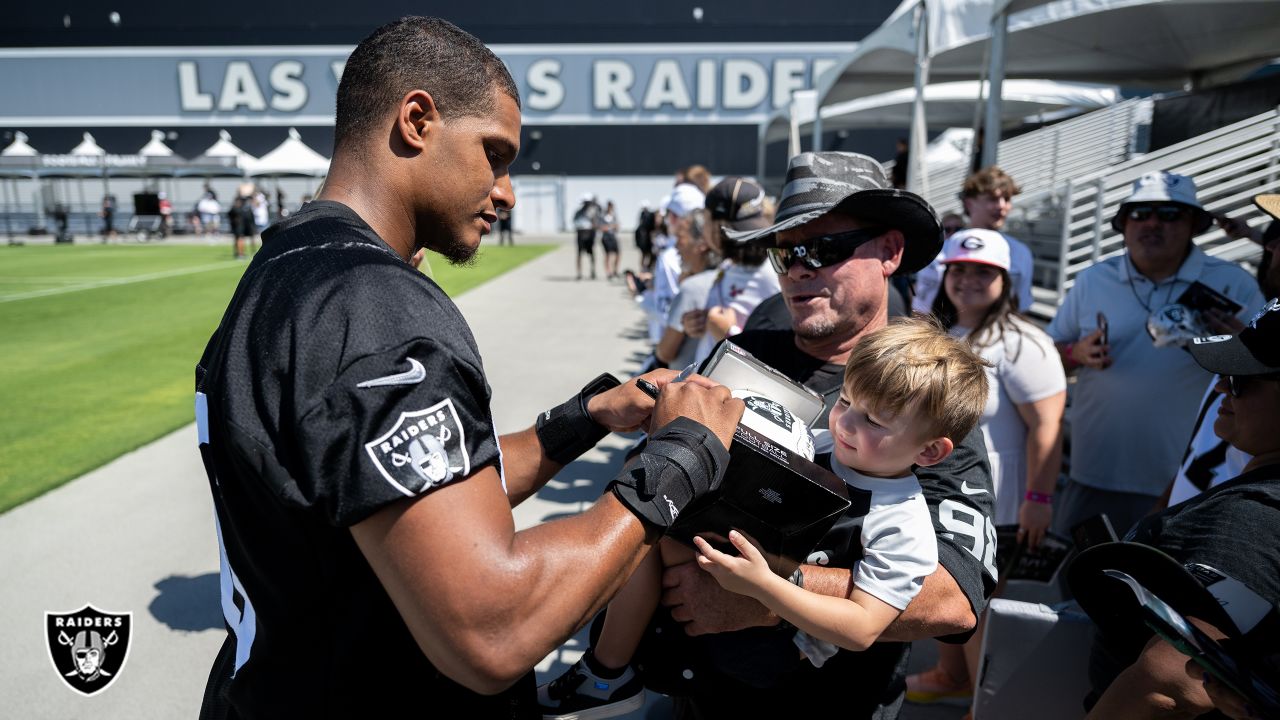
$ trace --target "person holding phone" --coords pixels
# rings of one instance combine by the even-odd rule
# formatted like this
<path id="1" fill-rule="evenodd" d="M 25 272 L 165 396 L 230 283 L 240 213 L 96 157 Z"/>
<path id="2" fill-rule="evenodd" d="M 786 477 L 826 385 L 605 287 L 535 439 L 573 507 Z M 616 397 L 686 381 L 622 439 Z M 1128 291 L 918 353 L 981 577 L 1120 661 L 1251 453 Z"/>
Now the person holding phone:
<path id="1" fill-rule="evenodd" d="M 1197 413 L 1198 421 L 1178 471 L 1166 492 L 1166 506 L 1181 502 L 1238 474 L 1250 458 L 1215 435 L 1213 429 L 1220 407 L 1221 397 L 1209 385 Z M 1258 269 L 1259 286 L 1266 297 L 1280 297 L 1280 220 L 1273 219 L 1264 231 L 1255 228 L 1249 237 L 1264 243 L 1264 253 Z M 1210 311 L 1206 313 L 1208 329 L 1214 334 L 1233 334 L 1243 329 L 1244 323 L 1232 315 Z M 1250 226 L 1241 220 L 1219 215 L 1215 218 L 1230 237 L 1244 237 Z M 1280 215 L 1280 194 L 1262 194 L 1254 197 L 1254 204 L 1270 216 Z"/>
<path id="2" fill-rule="evenodd" d="M 1265 300 L 1253 278 L 1236 264 L 1207 256 L 1191 239 L 1209 228 L 1213 218 L 1200 204 L 1192 177 L 1154 171 L 1139 177 L 1111 223 L 1124 237 L 1125 253 L 1100 262 L 1080 273 L 1047 331 L 1057 345 L 1065 370 L 1078 378 L 1069 415 L 1072 431 L 1069 482 L 1055 498 L 1053 532 L 1067 537 L 1077 523 L 1104 512 L 1120 534 L 1153 509 L 1176 471 L 1196 419 L 1196 409 L 1211 378 L 1180 346 L 1156 346 L 1147 331 L 1148 322 L 1199 282 L 1243 308 L 1237 316 L 1247 320 Z"/>
<path id="3" fill-rule="evenodd" d="M 1197 365 L 1218 375 L 1217 391 L 1223 395 L 1222 408 L 1214 428 L 1219 437 L 1253 456 L 1240 475 L 1192 499 L 1141 521 L 1125 540 L 1155 547 L 1185 565 L 1196 567 L 1193 574 L 1211 579 L 1204 585 L 1230 617 L 1232 627 L 1221 627 L 1193 615 L 1187 618 L 1213 639 L 1228 637 L 1243 657 L 1252 657 L 1262 665 L 1280 640 L 1280 628 L 1263 613 L 1241 614 L 1240 590 L 1223 591 L 1236 582 L 1271 606 L 1280 604 L 1280 451 L 1280 433 L 1274 432 L 1280 421 L 1280 300 L 1273 300 L 1238 335 L 1201 338 L 1187 348 Z M 1199 671 L 1188 672 L 1188 659 L 1172 645 L 1154 637 L 1142 647 L 1124 646 L 1105 636 L 1091 658 L 1090 674 L 1097 699 L 1088 718 L 1132 718 L 1195 717 L 1215 707 Z M 1245 708 L 1224 697 L 1221 701 L 1236 713 L 1233 717 L 1251 717 Z M 1163 597 L 1176 608 L 1185 598 Z"/>

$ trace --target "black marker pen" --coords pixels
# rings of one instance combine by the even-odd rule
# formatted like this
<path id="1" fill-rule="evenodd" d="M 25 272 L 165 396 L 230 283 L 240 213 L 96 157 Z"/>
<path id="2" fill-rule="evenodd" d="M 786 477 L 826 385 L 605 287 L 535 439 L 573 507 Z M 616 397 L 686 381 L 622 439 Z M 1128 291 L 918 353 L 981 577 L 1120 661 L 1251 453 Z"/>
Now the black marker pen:
<path id="1" fill-rule="evenodd" d="M 660 391 L 658 387 L 652 383 L 644 379 L 637 379 L 637 387 L 648 396 L 655 400 L 658 398 Z"/>

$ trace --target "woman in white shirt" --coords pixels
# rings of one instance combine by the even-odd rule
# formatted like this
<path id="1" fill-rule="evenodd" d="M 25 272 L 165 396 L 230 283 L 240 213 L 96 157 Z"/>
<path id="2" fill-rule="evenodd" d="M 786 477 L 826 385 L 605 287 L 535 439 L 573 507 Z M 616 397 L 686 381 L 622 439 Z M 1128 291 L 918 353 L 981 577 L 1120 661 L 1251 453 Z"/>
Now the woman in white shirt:
<path id="1" fill-rule="evenodd" d="M 1045 536 L 1052 518 L 1052 500 L 1061 464 L 1061 425 L 1066 395 L 1066 378 L 1049 335 L 1018 314 L 1019 298 L 1009 279 L 1010 251 L 1008 243 L 998 231 L 965 228 L 946 239 L 941 260 L 945 268 L 943 289 L 934 302 L 933 311 L 953 336 L 966 338 L 989 364 L 989 397 L 980 425 L 990 460 L 996 506 L 995 525 L 1018 525 L 1018 541 L 1034 549 Z M 934 702 L 971 696 L 981 638 L 981 628 L 965 646 L 941 644 L 938 667 L 908 678 L 908 699 L 915 702 Z"/>

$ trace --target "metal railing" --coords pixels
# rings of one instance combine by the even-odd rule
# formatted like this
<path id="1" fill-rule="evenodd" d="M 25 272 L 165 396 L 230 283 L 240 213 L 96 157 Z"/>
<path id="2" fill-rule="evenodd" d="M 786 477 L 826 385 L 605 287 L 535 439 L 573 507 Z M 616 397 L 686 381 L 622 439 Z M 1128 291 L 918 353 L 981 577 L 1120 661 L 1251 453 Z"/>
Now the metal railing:
<path id="1" fill-rule="evenodd" d="M 1037 273 L 1040 284 L 1033 313 L 1050 317 L 1081 271 L 1097 262 L 1124 252 L 1123 237 L 1109 225 L 1123 200 L 1131 193 L 1131 183 L 1146 172 L 1162 170 L 1190 176 L 1196 181 L 1200 203 L 1211 213 L 1245 219 L 1255 225 L 1270 220 L 1252 206 L 1251 199 L 1255 194 L 1280 191 L 1280 112 L 1273 110 L 1157 151 L 1109 167 L 1101 171 L 1072 177 L 1060 186 L 1057 223 L 1060 232 L 1056 258 L 1037 256 L 1038 266 L 1053 260 L 1057 271 L 1050 277 Z M 1262 248 L 1247 240 L 1233 240 L 1215 226 L 1194 239 L 1209 255 L 1232 261 L 1252 261 L 1259 256 Z"/>
<path id="2" fill-rule="evenodd" d="M 1026 200 L 1038 201 L 1041 195 L 1049 194 L 1061 184 L 1062 179 L 1096 171 L 1128 159 L 1133 150 L 1138 124 L 1149 120 L 1152 102 L 1150 98 L 1136 98 L 1001 142 L 998 154 L 998 165 L 1019 183 L 1022 194 L 1018 197 L 1018 205 L 1027 205 Z M 940 214 L 961 211 L 959 193 L 968 172 L 967 162 L 955 162 L 928 168 L 929 190 L 926 198 Z"/>
<path id="3" fill-rule="evenodd" d="M 1255 194 L 1280 191 L 1280 109 L 1272 110 L 1151 153 L 1137 154 L 1142 143 L 1139 130 L 1149 121 L 1152 100 L 1142 97 L 1000 143 L 999 164 L 1021 185 L 1005 230 L 1028 244 L 1035 258 L 1032 315 L 1051 319 L 1079 272 L 1099 261 L 1123 252 L 1123 238 L 1109 226 L 1123 199 L 1130 194 L 1132 182 L 1146 172 L 1161 170 L 1192 176 L 1197 185 L 1199 200 L 1210 212 L 1244 219 L 1256 226 L 1270 220 L 1250 203 Z M 965 162 L 929 168 L 929 201 L 940 214 L 960 210 L 959 191 L 968 168 Z M 1232 261 L 1255 261 L 1262 249 L 1248 240 L 1232 240 L 1215 226 L 1194 239 L 1208 254 Z"/>

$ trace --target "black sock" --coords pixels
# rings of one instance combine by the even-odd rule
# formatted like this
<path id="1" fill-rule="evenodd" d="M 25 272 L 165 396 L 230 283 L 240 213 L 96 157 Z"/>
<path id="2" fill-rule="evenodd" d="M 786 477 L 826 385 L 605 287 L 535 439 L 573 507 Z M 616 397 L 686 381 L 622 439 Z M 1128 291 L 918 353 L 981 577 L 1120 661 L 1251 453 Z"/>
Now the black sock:
<path id="1" fill-rule="evenodd" d="M 606 680 L 619 678 L 626 670 L 625 664 L 622 668 L 610 668 L 606 667 L 597 660 L 592 649 L 588 649 L 583 658 L 584 662 L 589 670 L 598 677 Z"/>

